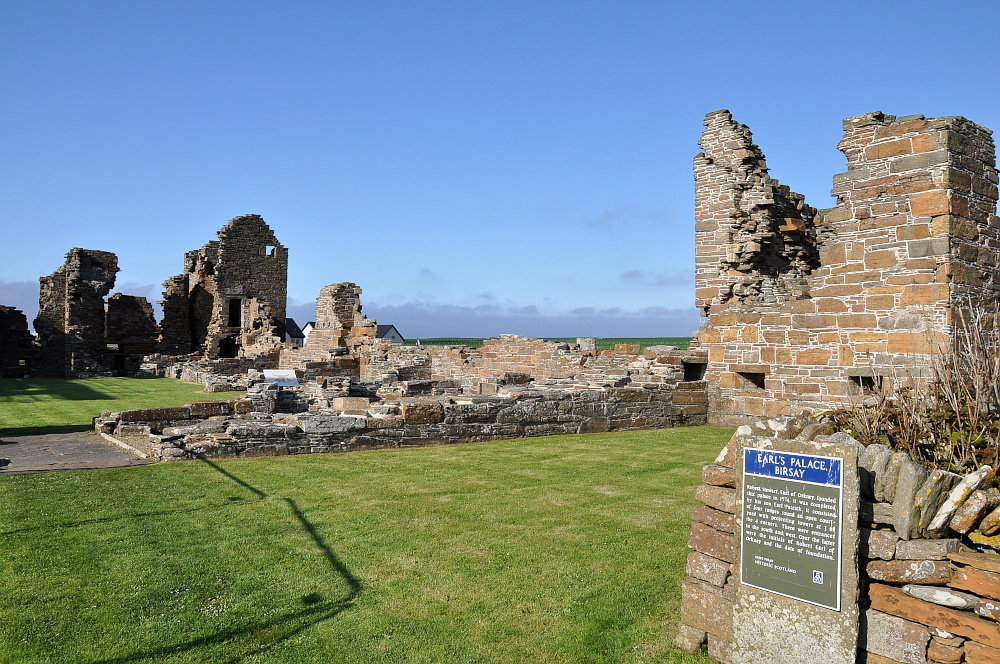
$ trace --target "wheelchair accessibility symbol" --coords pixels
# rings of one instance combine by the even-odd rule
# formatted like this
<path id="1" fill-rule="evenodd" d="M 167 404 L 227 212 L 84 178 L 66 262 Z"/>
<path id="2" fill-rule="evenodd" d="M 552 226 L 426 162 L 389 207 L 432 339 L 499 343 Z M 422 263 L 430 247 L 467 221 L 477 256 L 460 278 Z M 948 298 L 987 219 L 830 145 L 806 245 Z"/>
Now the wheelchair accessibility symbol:
<path id="1" fill-rule="evenodd" d="M 824 576 L 824 572 L 815 570 L 813 572 L 812 579 L 815 584 L 823 584 Z"/>

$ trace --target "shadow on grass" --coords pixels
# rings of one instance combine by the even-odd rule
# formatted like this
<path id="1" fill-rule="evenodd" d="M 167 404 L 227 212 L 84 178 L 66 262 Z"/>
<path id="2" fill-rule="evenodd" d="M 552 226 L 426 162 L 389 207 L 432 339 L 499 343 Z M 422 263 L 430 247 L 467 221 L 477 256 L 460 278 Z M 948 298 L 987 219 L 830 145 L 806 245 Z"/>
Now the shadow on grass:
<path id="1" fill-rule="evenodd" d="M 91 424 L 82 424 L 78 425 L 33 426 L 29 427 L 3 427 L 3 434 L 6 436 L 48 435 L 51 434 L 78 433 L 94 431 L 94 426 Z"/>
<path id="2" fill-rule="evenodd" d="M 81 401 L 96 401 L 115 400 L 115 396 L 94 388 L 92 384 L 84 384 L 82 379 L 37 378 L 39 379 L 0 379 L 0 403 L 6 401 L 16 403 L 28 403 L 36 401 L 58 400 Z"/>
<path id="3" fill-rule="evenodd" d="M 97 660 L 91 664 L 123 664 L 148 660 L 156 660 L 207 646 L 219 645 L 238 639 L 246 639 L 247 642 L 235 647 L 245 652 L 229 659 L 215 660 L 233 664 L 262 654 L 313 626 L 330 619 L 352 606 L 354 600 L 362 590 L 362 583 L 340 560 L 305 515 L 293 499 L 283 498 L 305 533 L 313 540 L 331 571 L 347 585 L 347 594 L 338 598 L 324 598 L 321 593 L 310 593 L 300 598 L 303 608 L 266 620 L 254 621 L 220 630 L 212 634 L 171 645 L 167 645 L 138 652 L 126 656 Z M 267 494 L 207 459 L 201 458 L 203 462 L 231 481 L 250 491 L 263 500 Z"/>

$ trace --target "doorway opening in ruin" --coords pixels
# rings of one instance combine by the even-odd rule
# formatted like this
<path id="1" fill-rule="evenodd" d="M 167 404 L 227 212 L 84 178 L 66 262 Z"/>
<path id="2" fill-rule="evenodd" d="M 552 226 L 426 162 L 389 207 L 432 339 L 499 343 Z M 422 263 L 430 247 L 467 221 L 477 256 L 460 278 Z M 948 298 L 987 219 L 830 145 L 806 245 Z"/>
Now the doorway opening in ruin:
<path id="1" fill-rule="evenodd" d="M 228 318 L 227 325 L 230 327 L 242 327 L 242 307 L 243 301 L 239 298 L 233 298 L 229 300 L 228 309 Z"/>
<path id="2" fill-rule="evenodd" d="M 225 359 L 238 357 L 241 346 L 234 340 L 230 339 L 220 340 L 219 351 L 219 357 Z"/>

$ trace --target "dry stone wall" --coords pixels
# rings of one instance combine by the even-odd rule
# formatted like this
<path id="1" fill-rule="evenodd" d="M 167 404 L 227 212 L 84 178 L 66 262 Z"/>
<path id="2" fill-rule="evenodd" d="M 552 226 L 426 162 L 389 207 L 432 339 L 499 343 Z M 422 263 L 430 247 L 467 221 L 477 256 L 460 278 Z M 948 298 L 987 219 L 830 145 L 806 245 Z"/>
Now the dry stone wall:
<path id="1" fill-rule="evenodd" d="M 951 343 L 963 306 L 989 306 L 997 300 L 1000 251 L 995 154 L 990 131 L 963 118 L 896 117 L 874 112 L 844 121 L 845 136 L 838 146 L 848 158 L 847 171 L 833 178 L 837 207 L 816 212 L 799 196 L 770 178 L 762 155 L 746 127 L 735 122 L 727 110 L 709 114 L 695 165 L 696 201 L 696 302 L 708 319 L 696 338 L 708 355 L 713 421 L 737 423 L 749 416 L 789 414 L 846 403 L 882 379 L 928 376 L 931 358 Z"/>
<path id="2" fill-rule="evenodd" d="M 858 469 L 862 500 L 859 521 L 860 624 L 858 661 L 872 664 L 993 663 L 1000 661 L 1000 504 L 994 471 L 988 465 L 964 477 L 941 471 L 927 471 L 902 453 L 893 453 L 883 445 L 871 445 L 861 451 Z M 737 457 L 738 447 L 765 447 L 771 439 L 824 440 L 840 436 L 827 425 L 807 419 L 778 418 L 741 426 L 713 464 L 703 467 L 703 484 L 696 489 L 696 497 L 703 505 L 693 512 L 686 580 L 682 587 L 682 613 L 677 645 L 692 653 L 706 647 L 711 658 L 721 662 L 739 661 L 733 652 L 733 610 L 735 598 L 735 566 L 741 564 L 735 517 L 740 499 Z M 760 618 L 772 621 L 770 632 L 777 636 L 784 633 L 780 615 Z"/>

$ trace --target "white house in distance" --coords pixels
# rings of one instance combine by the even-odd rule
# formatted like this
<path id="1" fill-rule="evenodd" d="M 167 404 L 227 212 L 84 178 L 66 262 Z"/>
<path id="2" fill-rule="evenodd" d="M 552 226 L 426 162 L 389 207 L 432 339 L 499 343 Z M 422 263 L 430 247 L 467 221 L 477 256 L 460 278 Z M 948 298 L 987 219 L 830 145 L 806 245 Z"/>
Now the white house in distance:
<path id="1" fill-rule="evenodd" d="M 393 325 L 389 324 L 385 325 L 379 324 L 377 327 L 377 337 L 401 344 L 405 343 L 405 339 Z M 316 324 L 315 321 L 309 321 L 300 328 L 296 324 L 294 326 L 302 336 L 302 343 L 295 344 L 301 346 L 305 343 Z M 287 321 L 291 321 L 293 325 L 295 320 L 290 319 L 286 319 L 286 341 L 295 342 L 290 336 L 291 328 Z"/>

